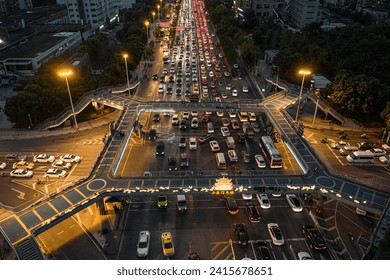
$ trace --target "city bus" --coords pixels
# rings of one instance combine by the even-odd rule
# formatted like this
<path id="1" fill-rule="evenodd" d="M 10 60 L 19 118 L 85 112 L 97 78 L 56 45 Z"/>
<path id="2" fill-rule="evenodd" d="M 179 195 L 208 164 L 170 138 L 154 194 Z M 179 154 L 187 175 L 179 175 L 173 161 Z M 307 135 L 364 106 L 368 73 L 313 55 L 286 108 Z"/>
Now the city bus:
<path id="1" fill-rule="evenodd" d="M 262 136 L 260 139 L 260 147 L 262 150 L 271 168 L 282 168 L 282 157 L 277 149 L 274 144 L 273 141 L 270 136 Z"/>
<path id="2" fill-rule="evenodd" d="M 349 163 L 373 163 L 375 157 L 373 153 L 369 151 L 355 151 L 347 156 L 346 158 Z"/>

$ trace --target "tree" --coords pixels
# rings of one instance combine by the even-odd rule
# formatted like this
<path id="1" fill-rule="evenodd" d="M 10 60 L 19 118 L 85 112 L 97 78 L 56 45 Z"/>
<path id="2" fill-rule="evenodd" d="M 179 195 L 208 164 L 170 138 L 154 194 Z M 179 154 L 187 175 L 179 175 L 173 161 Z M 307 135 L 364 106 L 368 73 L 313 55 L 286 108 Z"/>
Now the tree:
<path id="1" fill-rule="evenodd" d="M 390 258 L 390 230 L 387 230 L 384 235 L 383 239 L 380 242 L 379 240 L 378 249 L 378 253 L 376 257 L 376 259 L 381 260 L 389 260 Z"/>

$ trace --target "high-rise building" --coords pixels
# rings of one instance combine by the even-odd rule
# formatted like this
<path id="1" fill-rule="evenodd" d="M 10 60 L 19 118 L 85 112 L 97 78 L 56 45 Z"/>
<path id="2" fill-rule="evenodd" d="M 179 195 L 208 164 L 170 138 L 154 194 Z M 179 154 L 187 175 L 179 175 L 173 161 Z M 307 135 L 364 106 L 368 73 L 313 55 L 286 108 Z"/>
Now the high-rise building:
<path id="1" fill-rule="evenodd" d="M 251 7 L 254 11 L 257 17 L 262 20 L 265 20 L 273 16 L 273 9 L 275 2 L 275 0 L 252 0 L 252 5 Z"/>
<path id="2" fill-rule="evenodd" d="M 318 22 L 321 18 L 320 9 L 319 5 L 321 0 L 285 0 L 285 4 L 284 8 L 291 17 L 292 22 L 298 27 L 302 28 L 309 24 L 314 22 Z"/>
<path id="3" fill-rule="evenodd" d="M 33 7 L 32 0 L 0 0 L 0 18 L 6 18 L 10 16 L 18 13 L 21 11 L 27 10 L 31 10 Z"/>
<path id="4" fill-rule="evenodd" d="M 119 10 L 123 9 L 130 8 L 133 3 L 135 3 L 135 0 L 57 0 L 57 4 L 64 4 L 67 6 L 70 19 L 72 23 L 85 24 L 90 24 L 94 30 L 98 29 L 103 26 L 107 22 L 115 20 L 118 16 Z"/>

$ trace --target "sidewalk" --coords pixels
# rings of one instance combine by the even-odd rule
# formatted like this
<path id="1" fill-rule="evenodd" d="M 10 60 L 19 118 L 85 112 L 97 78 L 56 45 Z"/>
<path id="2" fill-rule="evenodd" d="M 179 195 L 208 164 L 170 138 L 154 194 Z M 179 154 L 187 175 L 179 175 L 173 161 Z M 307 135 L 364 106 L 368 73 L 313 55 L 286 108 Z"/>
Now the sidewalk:
<path id="1" fill-rule="evenodd" d="M 6 123 L 0 119 L 0 141 L 12 141 L 17 140 L 38 138 L 54 136 L 69 134 L 94 128 L 106 125 L 112 121 L 117 121 L 119 114 L 118 110 L 110 114 L 100 117 L 96 119 L 80 123 L 78 123 L 78 129 L 77 131 L 72 127 L 63 127 L 55 129 L 48 131 L 41 131 L 33 129 L 31 130 L 14 129 L 10 128 L 3 128 L 6 127 Z"/>

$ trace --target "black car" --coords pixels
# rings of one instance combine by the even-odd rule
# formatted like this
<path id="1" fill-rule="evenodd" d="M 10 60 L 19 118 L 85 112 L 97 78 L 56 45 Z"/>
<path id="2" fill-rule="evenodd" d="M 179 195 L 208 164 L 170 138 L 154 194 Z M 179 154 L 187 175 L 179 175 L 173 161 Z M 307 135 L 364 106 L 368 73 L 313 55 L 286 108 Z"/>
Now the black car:
<path id="1" fill-rule="evenodd" d="M 307 239 L 309 243 L 310 248 L 317 251 L 322 251 L 327 249 L 326 243 L 325 242 L 321 234 L 317 228 L 313 226 L 308 225 L 304 225 L 306 226 L 303 226 L 303 233 Z"/>
<path id="2" fill-rule="evenodd" d="M 149 130 L 148 136 L 149 140 L 153 141 L 156 140 L 157 136 L 157 134 L 156 129 L 153 129 L 153 128 Z"/>
<path id="3" fill-rule="evenodd" d="M 155 122 L 159 122 L 160 120 L 160 114 L 159 113 L 155 113 L 153 116 L 153 121 Z"/>
<path id="4" fill-rule="evenodd" d="M 154 80 L 158 80 L 158 75 L 157 74 L 153 74 L 152 79 Z"/>
<path id="5" fill-rule="evenodd" d="M 259 258 L 263 260 L 271 260 L 272 258 L 268 247 L 266 242 L 259 241 L 255 243 L 256 250 Z"/>
<path id="6" fill-rule="evenodd" d="M 239 143 L 245 143 L 245 139 L 246 141 L 245 136 L 245 135 L 241 133 L 237 133 L 236 136 L 237 139 Z"/>
<path id="7" fill-rule="evenodd" d="M 205 134 L 201 136 L 198 139 L 199 142 L 202 143 L 208 142 L 212 140 L 214 140 L 214 136 L 213 136 L 209 134 Z"/>
<path id="8" fill-rule="evenodd" d="M 186 130 L 186 120 L 184 119 L 183 118 L 180 122 L 180 129 L 182 130 Z"/>
<path id="9" fill-rule="evenodd" d="M 160 142 L 157 142 L 156 150 L 156 154 L 157 156 L 162 155 L 164 155 L 165 150 L 165 146 L 163 141 L 158 141 Z"/>
<path id="10" fill-rule="evenodd" d="M 254 203 L 251 202 L 246 204 L 246 208 L 249 219 L 252 223 L 255 223 L 260 222 L 260 216 L 258 208 L 256 207 Z"/>
<path id="11" fill-rule="evenodd" d="M 174 157 L 170 157 L 172 156 L 168 157 L 168 169 L 171 171 L 176 171 L 178 169 L 177 164 L 176 158 Z"/>
<path id="12" fill-rule="evenodd" d="M 234 226 L 235 232 L 237 236 L 237 239 L 238 245 L 245 246 L 249 245 L 248 244 L 249 239 L 246 227 L 244 223 L 236 223 Z"/>
<path id="13" fill-rule="evenodd" d="M 187 259 L 190 260 L 200 260 L 200 258 L 199 254 L 195 252 L 192 252 L 188 254 Z"/>

